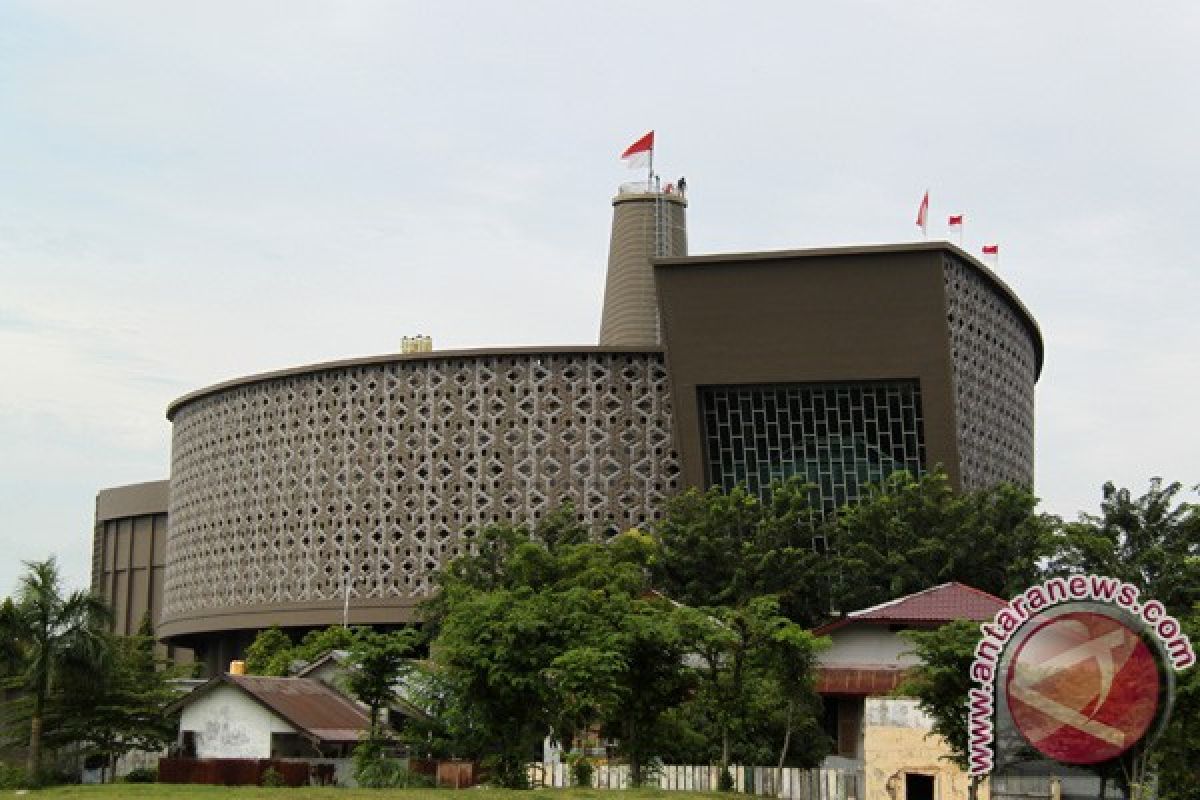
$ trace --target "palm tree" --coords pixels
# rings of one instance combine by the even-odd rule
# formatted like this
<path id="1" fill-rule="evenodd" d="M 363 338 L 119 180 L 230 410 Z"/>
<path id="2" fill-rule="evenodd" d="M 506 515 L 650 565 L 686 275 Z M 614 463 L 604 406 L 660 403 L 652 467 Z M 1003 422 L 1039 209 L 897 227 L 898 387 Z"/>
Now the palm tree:
<path id="1" fill-rule="evenodd" d="M 21 653 L 24 668 L 20 685 L 28 694 L 32 704 L 27 771 L 30 779 L 36 780 L 40 770 L 42 728 L 47 699 L 52 689 L 74 676 L 92 674 L 107 661 L 109 654 L 108 640 L 105 635 L 110 615 L 107 606 L 100 598 L 86 591 L 74 591 L 64 597 L 56 559 L 52 557 L 43 562 L 24 562 L 27 572 L 21 577 L 14 612 L 4 613 L 4 634 L 9 646 L 15 645 Z"/>

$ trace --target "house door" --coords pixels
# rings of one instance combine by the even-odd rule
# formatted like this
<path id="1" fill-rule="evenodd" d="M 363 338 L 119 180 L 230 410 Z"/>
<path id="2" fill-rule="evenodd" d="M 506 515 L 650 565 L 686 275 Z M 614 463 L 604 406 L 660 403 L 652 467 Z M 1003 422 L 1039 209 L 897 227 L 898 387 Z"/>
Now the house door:
<path id="1" fill-rule="evenodd" d="M 905 800 L 934 800 L 934 776 L 915 773 L 905 773 Z"/>

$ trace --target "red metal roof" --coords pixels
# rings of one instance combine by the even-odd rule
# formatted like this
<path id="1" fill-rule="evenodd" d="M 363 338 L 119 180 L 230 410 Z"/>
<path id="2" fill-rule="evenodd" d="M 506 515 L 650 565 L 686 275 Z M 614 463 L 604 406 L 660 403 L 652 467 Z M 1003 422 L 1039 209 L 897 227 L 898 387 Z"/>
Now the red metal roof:
<path id="1" fill-rule="evenodd" d="M 816 690 L 819 694 L 866 695 L 876 696 L 889 694 L 900 685 L 907 673 L 906 668 L 866 667 L 818 667 L 817 672 Z"/>
<path id="2" fill-rule="evenodd" d="M 1006 601 L 981 590 L 956 582 L 950 582 L 868 608 L 852 612 L 841 618 L 826 624 L 814 630 L 815 634 L 822 635 L 855 622 L 886 625 L 903 624 L 921 627 L 935 626 L 958 620 L 986 621 L 992 619 L 999 610 L 1007 605 Z"/>

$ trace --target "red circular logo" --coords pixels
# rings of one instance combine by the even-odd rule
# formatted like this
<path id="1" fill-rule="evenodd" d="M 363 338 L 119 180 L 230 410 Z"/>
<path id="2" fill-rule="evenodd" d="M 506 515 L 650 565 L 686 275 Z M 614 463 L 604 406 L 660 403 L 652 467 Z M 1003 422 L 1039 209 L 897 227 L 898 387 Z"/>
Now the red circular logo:
<path id="1" fill-rule="evenodd" d="M 1159 673 L 1153 654 L 1138 635 L 1116 619 L 1100 613 L 1072 612 L 1051 619 L 1033 630 L 1016 651 L 1007 673 L 1007 700 L 1015 725 L 1032 745 L 1048 757 L 1067 764 L 1096 764 L 1119 756 L 1143 737 L 1158 711 Z"/>

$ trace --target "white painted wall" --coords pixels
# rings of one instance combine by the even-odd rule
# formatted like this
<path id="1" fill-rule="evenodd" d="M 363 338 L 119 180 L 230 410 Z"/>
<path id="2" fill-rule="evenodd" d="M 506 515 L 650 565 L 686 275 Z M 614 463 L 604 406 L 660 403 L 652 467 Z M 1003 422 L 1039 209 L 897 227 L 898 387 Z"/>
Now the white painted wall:
<path id="1" fill-rule="evenodd" d="M 852 623 L 828 634 L 831 641 L 831 647 L 819 654 L 819 663 L 824 666 L 846 666 L 909 667 L 920 663 L 915 656 L 905 652 L 912 648 L 909 642 L 885 626 Z"/>
<path id="2" fill-rule="evenodd" d="M 933 720 L 919 708 L 918 702 L 915 698 L 903 697 L 868 697 L 865 702 L 864 723 L 866 727 L 880 727 L 907 728 L 928 731 L 932 730 Z"/>
<path id="3" fill-rule="evenodd" d="M 270 758 L 271 733 L 297 733 L 296 729 L 277 715 L 267 709 L 241 690 L 228 685 L 220 685 L 184 708 L 181 716 L 180 731 L 193 731 L 196 736 L 196 755 L 200 758 Z"/>

